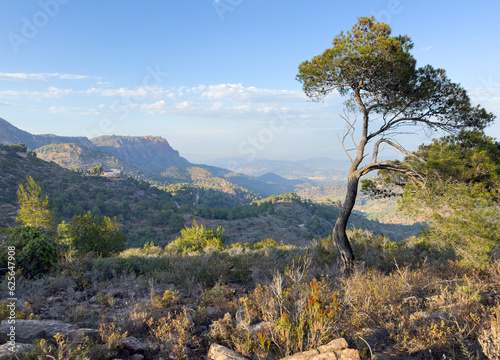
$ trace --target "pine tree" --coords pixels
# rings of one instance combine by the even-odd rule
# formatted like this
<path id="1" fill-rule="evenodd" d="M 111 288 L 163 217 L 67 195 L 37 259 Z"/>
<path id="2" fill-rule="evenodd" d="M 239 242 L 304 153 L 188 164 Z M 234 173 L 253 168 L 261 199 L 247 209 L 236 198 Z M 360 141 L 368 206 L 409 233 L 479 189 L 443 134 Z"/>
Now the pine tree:
<path id="1" fill-rule="evenodd" d="M 16 221 L 21 222 L 23 225 L 38 228 L 42 228 L 50 230 L 54 228 L 54 220 L 55 216 L 51 208 L 47 195 L 44 195 L 40 186 L 39 187 L 31 176 L 27 177 L 27 181 L 26 185 L 20 184 L 17 193 L 20 206 L 18 210 L 18 216 L 16 217 Z"/>

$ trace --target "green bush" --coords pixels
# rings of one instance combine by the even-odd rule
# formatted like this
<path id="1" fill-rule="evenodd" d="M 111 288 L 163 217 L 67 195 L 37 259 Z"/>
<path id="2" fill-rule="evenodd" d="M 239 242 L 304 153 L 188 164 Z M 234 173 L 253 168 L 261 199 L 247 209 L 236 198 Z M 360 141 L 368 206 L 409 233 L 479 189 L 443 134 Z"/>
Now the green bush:
<path id="1" fill-rule="evenodd" d="M 58 255 L 57 245 L 55 241 L 36 228 L 26 226 L 22 226 L 13 230 L 8 242 L 10 246 L 2 248 L 1 267 L 7 269 L 8 251 L 8 247 L 15 247 L 15 261 L 17 269 L 22 269 L 22 274 L 27 278 L 33 278 L 41 276 L 53 270 L 57 267 Z"/>
<path id="2" fill-rule="evenodd" d="M 168 245 L 168 248 L 178 253 L 185 253 L 197 251 L 202 251 L 207 248 L 213 248 L 221 250 L 225 249 L 225 244 L 226 238 L 224 232 L 226 231 L 220 227 L 215 230 L 209 230 L 202 225 L 200 226 L 194 221 L 191 227 L 187 227 L 181 231 L 181 236 Z"/>
<path id="3" fill-rule="evenodd" d="M 267 247 L 275 247 L 279 246 L 277 242 L 275 240 L 271 239 L 264 239 L 252 245 L 252 248 L 255 249 L 261 249 Z"/>
<path id="4" fill-rule="evenodd" d="M 89 212 L 87 214 L 74 216 L 70 223 L 63 223 L 59 225 L 58 232 L 62 243 L 68 245 L 72 249 L 82 252 L 92 252 L 104 256 L 108 256 L 114 253 L 124 250 L 126 239 L 125 234 L 120 229 L 118 221 L 116 217 L 112 219 L 106 216 L 102 218 Z"/>

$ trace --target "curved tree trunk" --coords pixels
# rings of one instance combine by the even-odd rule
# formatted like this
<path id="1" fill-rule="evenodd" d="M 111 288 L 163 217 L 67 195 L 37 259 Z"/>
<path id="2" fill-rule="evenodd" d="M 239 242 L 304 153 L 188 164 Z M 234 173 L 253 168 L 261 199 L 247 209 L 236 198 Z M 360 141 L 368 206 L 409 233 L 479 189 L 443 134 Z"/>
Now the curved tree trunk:
<path id="1" fill-rule="evenodd" d="M 341 212 L 335 224 L 333 232 L 336 245 L 340 254 L 341 267 L 343 272 L 347 275 L 352 272 L 354 257 L 346 232 L 347 223 L 353 209 L 357 196 L 359 181 L 360 177 L 354 174 L 350 174 L 348 180 L 347 192 L 344 203 L 343 203 Z"/>

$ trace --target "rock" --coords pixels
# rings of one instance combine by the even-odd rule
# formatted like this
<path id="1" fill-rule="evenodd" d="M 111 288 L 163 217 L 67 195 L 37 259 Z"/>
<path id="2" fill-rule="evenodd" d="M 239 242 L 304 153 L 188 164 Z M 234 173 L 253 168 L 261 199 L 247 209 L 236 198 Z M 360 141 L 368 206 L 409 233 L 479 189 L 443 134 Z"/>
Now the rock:
<path id="1" fill-rule="evenodd" d="M 99 333 L 99 331 L 94 329 L 86 328 L 80 328 L 82 329 L 74 330 L 70 330 L 68 333 L 68 340 L 73 343 L 76 343 L 80 344 L 84 342 L 84 338 L 86 337 L 91 341 L 98 343 L 101 341 Z"/>
<path id="2" fill-rule="evenodd" d="M 437 319 L 448 320 L 449 318 L 449 314 L 445 312 L 441 312 L 437 311 L 427 315 L 427 318 L 430 319 Z"/>
<path id="3" fill-rule="evenodd" d="M 217 311 L 214 307 L 210 306 L 209 305 L 206 309 L 208 316 L 211 316 L 217 313 Z"/>
<path id="4" fill-rule="evenodd" d="M 360 360 L 359 351 L 352 349 L 348 349 L 348 345 L 345 339 L 340 338 L 335 340 L 334 340 L 329 343 L 314 350 L 307 351 L 289 356 L 281 359 L 282 360 L 326 360 L 330 359 L 341 360 Z"/>
<path id="5" fill-rule="evenodd" d="M 439 319 L 446 320 L 450 317 L 447 313 L 443 312 L 434 312 L 430 314 L 429 314 L 425 312 L 416 312 L 411 314 L 410 315 L 410 320 L 414 321 L 422 318 L 425 319 Z"/>
<path id="6" fill-rule="evenodd" d="M 7 344 L 0 345 L 0 360 L 7 359 L 11 356 L 13 352 L 11 350 L 11 345 L 7 343 Z M 34 346 L 34 345 L 30 344 L 16 343 L 15 346 L 15 353 L 18 354 L 24 353 L 33 350 Z"/>
<path id="7" fill-rule="evenodd" d="M 246 358 L 232 350 L 219 344 L 213 343 L 210 347 L 207 357 L 208 360 L 246 360 Z"/>
<path id="8" fill-rule="evenodd" d="M 136 354 L 132 355 L 130 358 L 129 356 L 129 360 L 143 360 L 144 358 L 144 356 L 139 354 Z"/>
<path id="9" fill-rule="evenodd" d="M 0 324 L 0 344 L 5 344 L 8 339 L 8 335 L 10 331 L 10 327 L 15 325 L 15 338 L 17 343 L 30 343 L 35 339 L 53 339 L 54 335 L 58 334 L 58 333 L 66 336 L 70 330 L 77 330 L 77 326 L 56 320 L 22 320 L 16 319 L 15 324 L 11 325 L 5 320 Z"/>
<path id="10" fill-rule="evenodd" d="M 147 345 L 136 338 L 132 336 L 131 336 L 124 339 L 120 342 L 120 347 L 128 350 L 132 352 L 133 353 L 143 352 L 147 349 Z"/>
<path id="11" fill-rule="evenodd" d="M 490 254 L 490 259 L 493 261 L 500 259 L 500 246 L 496 245 L 495 245 L 492 250 L 491 249 L 489 256 Z"/>

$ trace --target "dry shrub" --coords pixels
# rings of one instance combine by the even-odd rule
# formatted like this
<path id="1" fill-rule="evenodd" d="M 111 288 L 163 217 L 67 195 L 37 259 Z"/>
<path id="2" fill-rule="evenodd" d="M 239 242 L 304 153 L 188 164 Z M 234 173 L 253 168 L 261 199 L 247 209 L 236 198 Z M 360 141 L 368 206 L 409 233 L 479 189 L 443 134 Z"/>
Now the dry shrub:
<path id="1" fill-rule="evenodd" d="M 494 360 L 500 358 L 500 306 L 498 306 L 489 323 L 489 327 L 484 329 L 478 339 L 484 354 L 488 357 L 489 360 Z"/>
<path id="2" fill-rule="evenodd" d="M 209 335 L 212 341 L 229 347 L 233 349 L 244 356 L 250 357 L 253 351 L 257 346 L 248 329 L 243 323 L 237 323 L 230 313 L 226 313 L 222 319 L 214 322 Z"/>
<path id="3" fill-rule="evenodd" d="M 261 309 L 263 320 L 272 324 L 268 340 L 272 343 L 271 351 L 284 356 L 299 352 L 316 348 L 332 339 L 336 330 L 335 320 L 338 314 L 339 304 L 337 300 L 337 294 L 333 292 L 330 285 L 326 279 L 306 281 L 306 274 L 309 264 L 306 258 L 302 265 L 293 265 L 285 271 L 285 277 L 277 272 L 269 285 L 255 290 L 255 298 Z M 259 342 L 264 346 L 267 338 L 263 333 L 259 338 Z"/>
<path id="4" fill-rule="evenodd" d="M 146 336 L 148 332 L 149 328 L 147 324 L 148 320 L 151 316 L 151 313 L 148 305 L 142 302 L 138 302 L 129 305 L 129 311 L 124 314 L 123 323 L 123 327 L 128 333 L 141 336 Z"/>
<path id="5" fill-rule="evenodd" d="M 347 314 L 350 327 L 354 329 L 360 329 L 364 327 L 378 326 L 381 322 L 392 322 L 395 316 L 402 312 L 403 308 L 407 306 L 403 300 L 408 293 L 410 286 L 400 274 L 395 273 L 386 275 L 376 270 L 369 270 L 365 273 L 354 273 L 351 277 L 342 280 L 344 290 L 342 299 L 343 307 Z"/>
<path id="6" fill-rule="evenodd" d="M 98 327 L 99 334 L 101 338 L 102 343 L 104 343 L 107 349 L 110 354 L 116 354 L 120 346 L 120 342 L 128 336 L 128 334 L 126 331 L 124 332 L 117 326 L 116 322 L 107 323 L 101 322 Z"/>
<path id="7" fill-rule="evenodd" d="M 154 342 L 160 344 L 160 354 L 167 355 L 172 359 L 184 359 L 189 358 L 190 348 L 196 348 L 198 345 L 198 340 L 192 334 L 193 328 L 193 324 L 189 317 L 188 313 L 185 310 L 183 313 L 177 314 L 168 313 L 165 317 L 162 317 L 157 320 L 151 317 L 147 322 L 150 335 Z"/>

